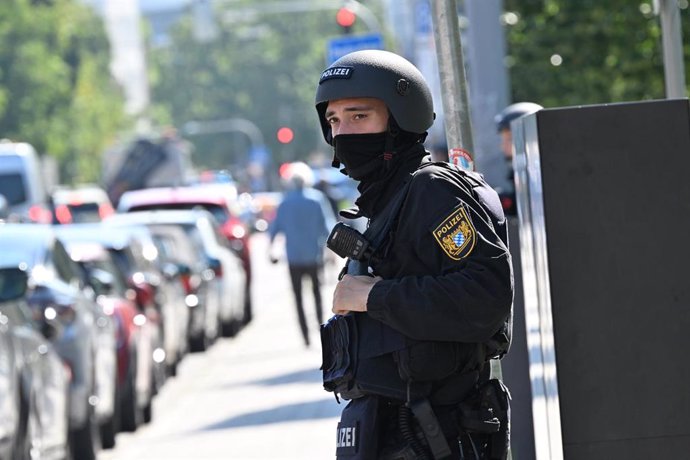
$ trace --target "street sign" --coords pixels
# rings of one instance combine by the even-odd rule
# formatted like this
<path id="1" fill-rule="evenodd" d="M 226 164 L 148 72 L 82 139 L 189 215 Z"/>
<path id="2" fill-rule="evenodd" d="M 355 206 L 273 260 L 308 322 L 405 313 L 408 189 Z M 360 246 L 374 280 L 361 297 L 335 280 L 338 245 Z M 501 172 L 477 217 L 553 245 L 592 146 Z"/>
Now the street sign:
<path id="1" fill-rule="evenodd" d="M 326 59 L 327 61 L 327 66 L 331 64 L 336 60 L 348 53 L 355 51 L 367 49 L 384 49 L 383 38 L 381 34 L 368 34 L 366 35 L 348 35 L 331 39 L 328 42 Z"/>

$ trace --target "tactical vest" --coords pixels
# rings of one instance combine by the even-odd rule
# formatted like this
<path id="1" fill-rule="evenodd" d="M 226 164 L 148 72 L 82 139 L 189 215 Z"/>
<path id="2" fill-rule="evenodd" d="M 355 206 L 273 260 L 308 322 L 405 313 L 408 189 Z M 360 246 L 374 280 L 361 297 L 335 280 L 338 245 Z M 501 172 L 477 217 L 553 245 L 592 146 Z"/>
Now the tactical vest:
<path id="1" fill-rule="evenodd" d="M 344 316 L 336 315 L 322 327 L 323 367 L 324 388 L 348 400 L 367 395 L 376 395 L 402 401 L 426 397 L 434 404 L 453 404 L 461 401 L 477 382 L 485 362 L 493 358 L 501 358 L 509 349 L 513 319 L 508 319 L 499 331 L 486 343 L 471 343 L 424 341 L 415 340 L 405 336 L 391 327 L 370 317 L 367 313 L 352 313 Z M 374 248 L 380 248 L 394 225 L 410 184 L 411 177 L 377 217 L 373 219 L 364 235 Z M 468 188 L 473 188 L 473 183 L 478 184 L 481 180 L 447 163 L 432 163 L 461 174 Z M 367 265 L 355 260 L 348 260 L 345 270 L 350 275 L 365 275 L 369 273 Z M 492 222 L 492 229 L 497 229 L 499 237 L 506 243 L 508 238 L 502 234 L 498 222 Z M 470 206 L 482 208 L 477 201 Z M 385 253 L 377 255 L 385 259 Z M 421 166 L 417 171 L 425 167 L 428 163 Z"/>

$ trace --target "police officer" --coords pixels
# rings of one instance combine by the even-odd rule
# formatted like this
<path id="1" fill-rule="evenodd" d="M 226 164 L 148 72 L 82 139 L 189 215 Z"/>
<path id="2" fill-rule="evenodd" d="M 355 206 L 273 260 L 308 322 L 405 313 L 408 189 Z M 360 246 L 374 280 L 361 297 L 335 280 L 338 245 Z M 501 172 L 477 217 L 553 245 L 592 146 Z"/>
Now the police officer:
<path id="1" fill-rule="evenodd" d="M 518 118 L 541 110 L 543 107 L 538 104 L 530 102 L 518 102 L 508 106 L 495 116 L 494 120 L 500 137 L 501 149 L 503 154 L 510 167 L 508 177 L 511 189 L 500 192 L 500 197 L 503 208 L 506 215 L 511 216 L 517 215 L 517 210 L 514 186 L 514 169 L 512 163 L 513 155 L 511 122 Z"/>
<path id="2" fill-rule="evenodd" d="M 472 403 L 489 393 L 507 404 L 505 388 L 498 384 L 488 391 L 488 359 L 506 352 L 510 339 L 513 286 L 511 259 L 507 248 L 506 223 L 498 196 L 479 175 L 443 162 L 431 162 L 423 143 L 434 118 L 431 91 L 418 69 L 407 60 L 384 50 L 355 51 L 339 59 L 322 73 L 314 100 L 325 140 L 334 147 L 334 165 L 359 183 L 355 210 L 348 217 L 365 216 L 370 222 L 365 236 L 375 246 L 364 262 L 365 271 L 348 269 L 335 288 L 332 311 L 336 315 L 322 328 L 324 387 L 349 400 L 338 426 L 337 457 L 350 459 L 465 458 L 505 458 L 507 446 L 492 449 L 488 432 L 495 429 L 507 436 L 507 407 L 495 408 L 494 415 L 503 415 L 499 429 L 495 418 L 478 416 Z"/>

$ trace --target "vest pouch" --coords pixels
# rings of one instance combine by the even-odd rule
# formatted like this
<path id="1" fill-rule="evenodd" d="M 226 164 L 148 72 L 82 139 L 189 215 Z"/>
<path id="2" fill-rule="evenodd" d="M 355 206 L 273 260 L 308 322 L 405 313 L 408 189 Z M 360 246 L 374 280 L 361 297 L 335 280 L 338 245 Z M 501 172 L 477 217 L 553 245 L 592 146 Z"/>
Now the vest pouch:
<path id="1" fill-rule="evenodd" d="M 413 342 L 405 348 L 394 353 L 394 358 L 397 364 L 400 377 L 405 381 L 411 381 L 420 382 L 441 380 L 460 370 L 465 370 L 469 362 L 475 360 L 476 345 L 453 342 L 439 342 L 426 341 L 422 342 Z"/>
<path id="2" fill-rule="evenodd" d="M 346 400 L 360 398 L 365 394 L 355 383 L 355 375 L 357 371 L 357 358 L 358 328 L 354 316 L 350 315 L 335 315 L 322 325 L 320 331 L 322 346 L 322 376 L 324 389 L 335 393 L 337 400 L 339 395 Z"/>
<path id="3" fill-rule="evenodd" d="M 498 379 L 490 379 L 479 386 L 474 394 L 458 406 L 457 415 L 458 425 L 461 431 L 482 436 L 485 441 L 481 443 L 484 454 L 482 458 L 490 460 L 506 460 L 510 446 L 510 393 L 506 386 Z"/>
<path id="4" fill-rule="evenodd" d="M 320 332 L 322 347 L 322 376 L 324 389 L 337 395 L 348 390 L 354 376 L 354 371 L 357 339 L 355 322 L 342 315 L 334 315 L 326 323 L 321 325 Z"/>

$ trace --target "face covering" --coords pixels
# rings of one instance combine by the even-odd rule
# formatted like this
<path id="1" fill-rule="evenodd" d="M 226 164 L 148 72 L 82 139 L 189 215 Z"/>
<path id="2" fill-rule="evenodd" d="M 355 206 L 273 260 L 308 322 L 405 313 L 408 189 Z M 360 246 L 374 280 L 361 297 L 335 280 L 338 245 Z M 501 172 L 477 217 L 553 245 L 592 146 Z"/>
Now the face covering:
<path id="1" fill-rule="evenodd" d="M 347 175 L 358 181 L 365 180 L 376 174 L 383 169 L 384 165 L 383 155 L 385 148 L 387 133 L 350 134 L 342 134 L 334 137 L 333 142 L 336 158 L 344 165 Z"/>

